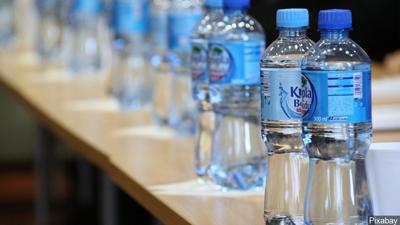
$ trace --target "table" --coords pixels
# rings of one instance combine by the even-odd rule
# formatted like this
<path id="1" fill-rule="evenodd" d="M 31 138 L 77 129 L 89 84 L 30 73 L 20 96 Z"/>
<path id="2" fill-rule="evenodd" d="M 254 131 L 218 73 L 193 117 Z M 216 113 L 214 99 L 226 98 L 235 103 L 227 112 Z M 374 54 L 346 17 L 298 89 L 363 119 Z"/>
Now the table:
<path id="1" fill-rule="evenodd" d="M 193 170 L 194 166 L 194 139 L 178 137 L 172 130 L 164 128 L 158 128 L 151 124 L 150 108 L 134 112 L 127 112 L 119 111 L 115 102 L 106 95 L 106 79 L 96 76 L 88 76 L 83 78 L 71 79 L 61 68 L 54 66 L 40 66 L 30 51 L 2 51 L 0 55 L 0 83 L 21 102 L 52 132 L 89 160 L 107 173 L 112 180 L 150 212 L 165 224 L 178 225 L 195 224 L 220 225 L 225 224 L 246 225 L 250 224 L 257 225 L 263 224 L 263 191 L 241 192 L 220 192 L 211 187 L 198 184 Z M 374 141 L 400 141 L 400 125 L 397 129 L 379 129 L 374 136 Z"/>

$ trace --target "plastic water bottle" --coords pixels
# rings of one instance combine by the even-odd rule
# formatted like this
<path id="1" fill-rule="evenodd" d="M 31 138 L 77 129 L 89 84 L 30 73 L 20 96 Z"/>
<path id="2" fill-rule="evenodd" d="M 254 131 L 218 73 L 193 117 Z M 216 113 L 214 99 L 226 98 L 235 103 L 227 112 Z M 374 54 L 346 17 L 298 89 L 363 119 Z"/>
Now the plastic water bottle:
<path id="1" fill-rule="evenodd" d="M 179 132 L 178 133 L 185 136 L 188 135 L 192 135 L 196 132 L 195 103 L 192 97 L 190 67 L 190 51 L 191 53 L 190 36 L 194 27 L 201 18 L 202 14 L 202 4 L 201 0 L 172 0 L 168 17 L 168 40 L 170 53 L 169 57 L 171 69 L 173 74 L 171 84 L 172 89 L 171 98 L 171 103 L 169 106 L 169 125 Z"/>
<path id="2" fill-rule="evenodd" d="M 74 74 L 91 73 L 95 73 L 101 70 L 101 47 L 99 31 L 101 15 L 101 7 L 100 0 L 73 0 L 70 11 L 69 20 L 65 40 L 66 68 Z"/>
<path id="3" fill-rule="evenodd" d="M 14 18 L 14 0 L 3 0 L 1 1 L 0 2 L 0 46 L 5 46 L 9 44 L 13 41 L 15 35 Z"/>
<path id="4" fill-rule="evenodd" d="M 370 59 L 362 48 L 349 38 L 349 32 L 352 27 L 352 16 L 350 10 L 324 10 L 319 13 L 318 25 L 321 32 L 321 38 L 310 50 L 303 59 L 302 66 L 302 72 L 306 79 L 304 91 L 303 105 L 308 106 L 303 121 L 306 147 L 310 158 L 308 182 L 305 205 L 305 223 L 310 224 L 367 224 L 367 216 L 372 214 L 372 207 L 368 193 L 368 186 L 365 167 L 365 156 L 370 146 L 372 130 L 371 121 L 371 72 Z"/>
<path id="5" fill-rule="evenodd" d="M 308 156 L 303 144 L 302 133 L 302 121 L 303 109 L 301 104 L 302 100 L 301 94 L 303 89 L 302 85 L 301 62 L 304 55 L 314 44 L 307 36 L 307 29 L 309 25 L 308 9 L 281 9 L 277 11 L 276 22 L 279 32 L 279 37 L 266 49 L 261 61 L 262 123 L 262 136 L 268 151 L 268 173 L 265 196 L 265 218 L 266 224 L 304 224 L 303 207 L 306 188 L 308 165 Z"/>
<path id="6" fill-rule="evenodd" d="M 211 164 L 208 172 L 213 181 L 225 189 L 235 189 L 244 190 L 263 186 L 265 181 L 266 165 L 266 156 L 263 143 L 260 136 L 260 60 L 265 44 L 264 32 L 260 24 L 246 13 L 250 0 L 224 0 L 225 16 L 224 25 L 220 30 L 210 37 L 208 62 L 210 85 L 210 91 L 212 95 L 213 110 L 216 115 L 216 123 L 213 138 Z"/>
<path id="7" fill-rule="evenodd" d="M 168 121 L 169 105 L 171 104 L 172 96 L 171 98 L 172 88 L 172 71 L 169 63 L 168 52 L 168 10 L 170 6 L 170 0 L 153 0 L 151 5 L 150 16 L 150 31 L 152 51 L 150 57 L 150 73 L 153 79 L 153 100 L 152 98 L 153 108 L 152 113 L 154 122 L 160 126 L 168 126 Z"/>
<path id="8" fill-rule="evenodd" d="M 192 84 L 193 96 L 197 103 L 197 111 L 199 131 L 196 138 L 195 162 L 196 166 L 196 173 L 199 178 L 204 178 L 207 174 L 207 170 L 210 163 L 212 144 L 212 134 L 214 129 L 215 117 L 213 111 L 208 88 L 209 84 L 207 63 L 208 59 L 208 41 L 211 34 L 218 29 L 218 24 L 223 23 L 224 14 L 223 13 L 223 0 L 206 0 L 205 3 L 206 12 L 203 18 L 199 22 L 194 29 L 191 36 L 191 64 Z"/>
<path id="9" fill-rule="evenodd" d="M 149 5 L 147 0 L 116 0 L 114 3 L 114 29 L 113 52 L 113 62 L 111 78 L 111 94 L 118 99 L 122 109 L 139 109 L 150 103 L 151 97 L 151 80 L 148 71 L 146 50 L 147 52 L 147 46 L 146 37 L 148 33 L 149 13 Z"/>
<path id="10" fill-rule="evenodd" d="M 63 29 L 61 9 L 62 9 L 62 2 L 58 0 L 38 0 L 36 3 L 39 18 L 38 25 L 38 30 L 36 38 L 36 51 L 39 56 L 41 61 L 45 63 L 54 63 L 59 62 L 61 58 L 63 39 Z"/>

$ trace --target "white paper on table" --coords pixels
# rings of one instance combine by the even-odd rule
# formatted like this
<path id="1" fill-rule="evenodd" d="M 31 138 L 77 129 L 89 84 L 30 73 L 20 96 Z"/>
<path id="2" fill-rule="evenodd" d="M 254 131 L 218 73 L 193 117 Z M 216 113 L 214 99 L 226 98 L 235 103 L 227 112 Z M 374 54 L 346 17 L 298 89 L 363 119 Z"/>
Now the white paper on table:
<path id="1" fill-rule="evenodd" d="M 380 143 L 372 145 L 368 154 L 366 162 L 368 180 L 369 182 L 370 194 L 373 206 L 374 215 L 400 215 L 400 143 Z"/>

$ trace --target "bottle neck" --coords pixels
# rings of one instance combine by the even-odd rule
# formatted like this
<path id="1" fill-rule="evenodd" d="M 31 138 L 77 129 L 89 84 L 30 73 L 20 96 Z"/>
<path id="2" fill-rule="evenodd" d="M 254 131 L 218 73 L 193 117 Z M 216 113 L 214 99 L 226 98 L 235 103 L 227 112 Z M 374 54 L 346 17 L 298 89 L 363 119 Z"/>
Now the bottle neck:
<path id="1" fill-rule="evenodd" d="M 230 15 L 235 15 L 242 14 L 246 13 L 247 9 L 248 8 L 232 8 L 228 7 L 230 8 L 225 8 L 225 14 Z"/>
<path id="2" fill-rule="evenodd" d="M 307 36 L 307 27 L 300 27 L 296 28 L 279 28 L 279 38 L 302 38 Z"/>
<path id="3" fill-rule="evenodd" d="M 336 29 L 334 30 L 321 30 L 321 39 L 329 39 L 336 40 L 345 39 L 349 38 L 349 33 L 350 29 Z"/>

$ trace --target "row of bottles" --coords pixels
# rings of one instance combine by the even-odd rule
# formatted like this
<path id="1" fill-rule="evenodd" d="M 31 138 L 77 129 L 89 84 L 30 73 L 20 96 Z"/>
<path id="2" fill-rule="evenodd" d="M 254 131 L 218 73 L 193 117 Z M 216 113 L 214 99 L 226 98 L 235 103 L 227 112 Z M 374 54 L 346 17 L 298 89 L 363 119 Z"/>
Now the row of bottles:
<path id="1" fill-rule="evenodd" d="M 181 136 L 194 135 L 197 129 L 196 118 L 196 107 L 191 95 L 190 58 L 190 35 L 193 28 L 203 15 L 202 2 L 198 0 L 73 0 L 66 1 L 57 0 L 34 0 L 37 17 L 36 24 L 32 23 L 36 28 L 34 48 L 40 62 L 46 65 L 63 65 L 71 77 L 79 77 L 90 74 L 101 74 L 110 73 L 107 92 L 118 102 L 121 110 L 132 110 L 143 109 L 151 104 L 154 121 L 157 125 L 173 127 Z M 2 1 L 0 9 L 0 16 L 4 16 L 4 25 L 0 24 L 1 43 L 9 46 L 14 36 L 14 15 L 15 1 Z"/>
<path id="2" fill-rule="evenodd" d="M 330 223 L 353 224 L 364 224 L 367 216 L 372 212 L 366 179 L 364 159 L 370 144 L 372 129 L 371 124 L 370 61 L 367 55 L 348 35 L 352 25 L 351 10 L 324 10 L 320 12 L 318 22 L 322 40 L 315 43 L 307 37 L 309 18 L 307 9 L 284 9 L 277 12 L 277 25 L 280 36 L 265 49 L 265 36 L 261 25 L 246 12 L 251 0 L 205 0 L 203 10 L 201 0 L 113 0 L 108 2 L 97 0 L 36 0 L 39 18 L 36 51 L 44 63 L 56 63 L 63 60 L 66 67 L 75 77 L 85 73 L 99 73 L 110 63 L 111 71 L 108 93 L 117 100 L 123 110 L 141 109 L 152 103 L 153 120 L 157 125 L 173 127 L 182 136 L 196 134 L 195 165 L 196 174 L 205 183 L 212 182 L 220 186 L 222 190 L 240 190 L 261 189 L 265 184 L 265 224 L 325 224 Z M 0 43 L 5 46 L 13 39 L 14 29 L 10 21 L 13 1 L 1 1 Z"/>

